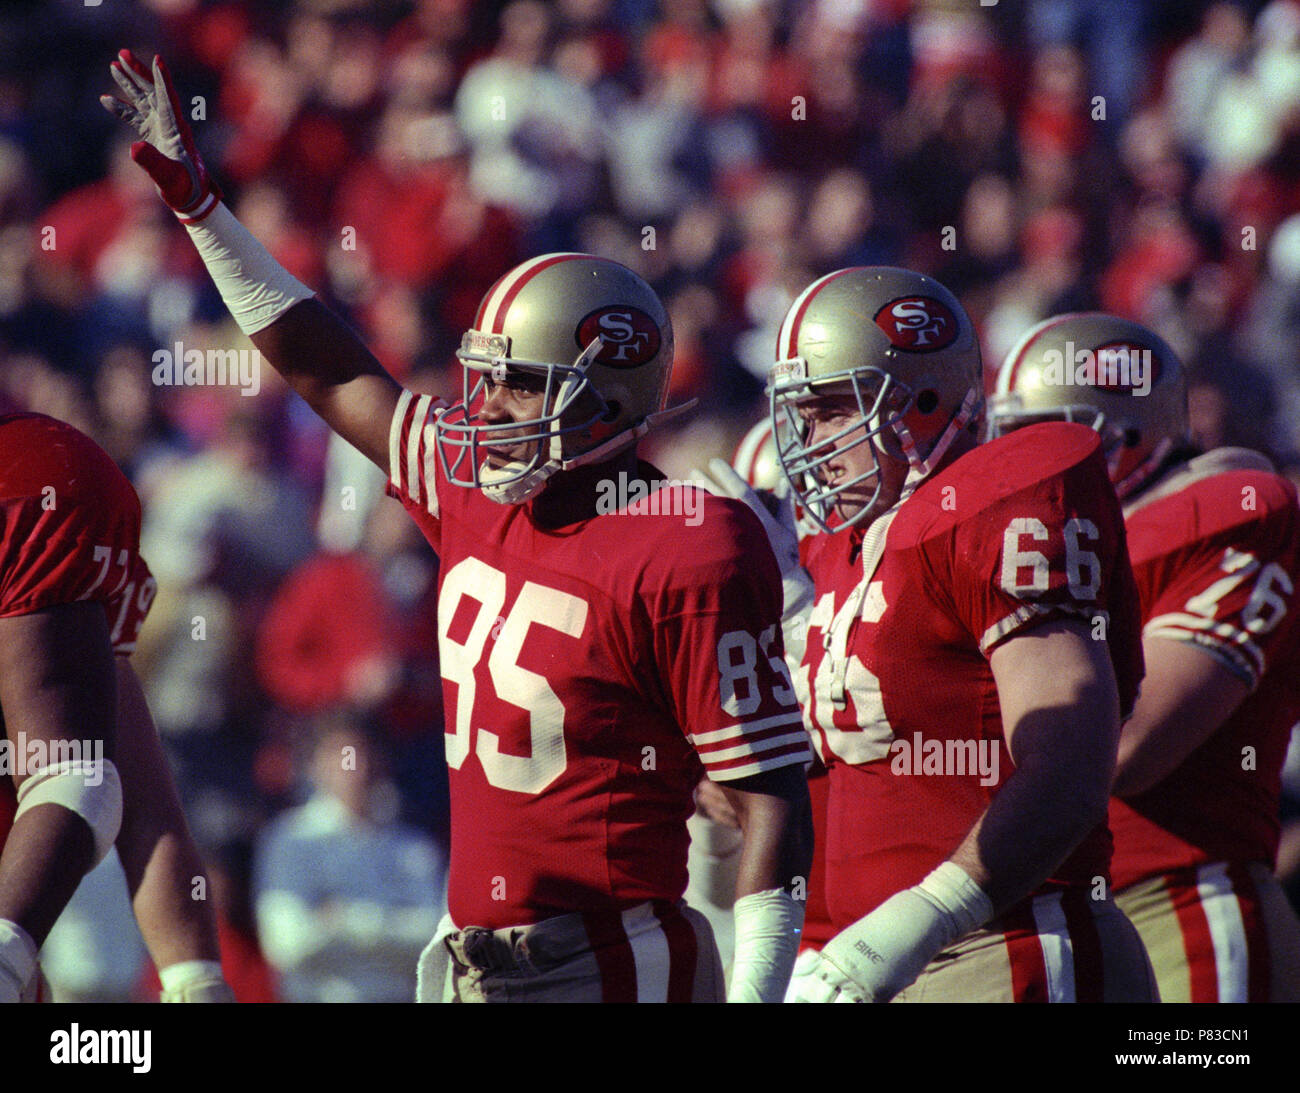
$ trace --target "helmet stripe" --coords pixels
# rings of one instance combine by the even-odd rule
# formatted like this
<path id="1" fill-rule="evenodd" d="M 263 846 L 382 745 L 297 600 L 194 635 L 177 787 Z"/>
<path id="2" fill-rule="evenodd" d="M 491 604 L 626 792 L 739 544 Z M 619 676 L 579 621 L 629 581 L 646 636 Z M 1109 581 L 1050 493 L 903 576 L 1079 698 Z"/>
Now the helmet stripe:
<path id="1" fill-rule="evenodd" d="M 1065 322 L 1082 317 L 1085 313 L 1066 313 L 1031 327 L 1019 340 L 1008 355 L 997 376 L 995 390 L 996 394 L 1009 394 L 1015 392 L 1015 382 L 1026 352 L 1031 342 L 1036 340 L 1041 335 Z"/>
<path id="2" fill-rule="evenodd" d="M 805 314 L 815 295 L 829 282 L 862 267 L 848 267 L 826 275 L 811 284 L 794 303 L 778 338 L 778 359 L 789 359 L 797 355 L 797 343 L 799 328 Z M 787 342 L 784 357 L 781 356 L 781 345 Z"/>
<path id="3" fill-rule="evenodd" d="M 772 441 L 771 418 L 765 418 L 753 426 L 740 443 L 732 462 L 738 473 L 752 486 L 756 485 L 755 480 L 759 458 L 765 445 Z"/>
<path id="4" fill-rule="evenodd" d="M 516 280 L 550 255 L 541 255 L 527 260 L 506 271 L 496 282 L 485 298 L 481 306 L 476 328 L 482 331 L 490 331 L 492 317 L 496 314 L 505 293 Z"/>
<path id="5" fill-rule="evenodd" d="M 485 319 L 490 325 L 487 332 L 495 334 L 502 333 L 507 312 L 523 287 L 537 274 L 548 268 L 561 262 L 593 256 L 579 253 L 560 253 L 541 256 L 522 265 L 513 279 L 507 284 L 502 285 L 499 293 L 500 299 L 494 311 L 490 305 L 486 310 Z"/>
<path id="6" fill-rule="evenodd" d="M 484 316 L 488 308 L 489 303 L 513 271 L 512 270 L 505 273 L 495 281 L 483 298 L 476 313 L 473 329 L 482 330 Z"/>

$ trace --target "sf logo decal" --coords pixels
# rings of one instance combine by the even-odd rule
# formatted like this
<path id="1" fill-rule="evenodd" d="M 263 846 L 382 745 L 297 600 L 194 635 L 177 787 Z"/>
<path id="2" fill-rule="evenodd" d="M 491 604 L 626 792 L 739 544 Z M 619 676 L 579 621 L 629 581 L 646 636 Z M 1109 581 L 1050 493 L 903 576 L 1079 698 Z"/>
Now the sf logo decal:
<path id="1" fill-rule="evenodd" d="M 876 324 L 886 335 L 894 347 L 909 351 L 935 351 L 945 348 L 956 340 L 960 325 L 951 310 L 943 302 L 929 297 L 915 296 L 893 300 L 878 311 L 875 317 Z"/>
<path id="2" fill-rule="evenodd" d="M 656 357 L 661 345 L 661 334 L 658 326 L 648 314 L 638 308 L 613 306 L 598 309 L 587 315 L 580 323 L 575 333 L 575 339 L 580 348 L 586 348 L 598 336 L 603 346 L 595 359 L 602 364 L 617 368 L 636 367 Z"/>

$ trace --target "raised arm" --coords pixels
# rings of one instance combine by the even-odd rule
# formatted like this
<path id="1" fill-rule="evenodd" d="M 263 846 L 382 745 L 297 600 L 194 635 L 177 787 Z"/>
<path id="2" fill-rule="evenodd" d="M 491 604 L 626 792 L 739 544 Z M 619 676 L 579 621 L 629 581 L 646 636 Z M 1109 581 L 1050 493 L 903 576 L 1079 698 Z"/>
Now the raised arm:
<path id="1" fill-rule="evenodd" d="M 353 329 L 315 297 L 295 304 L 266 328 L 249 335 L 255 346 L 291 386 L 332 429 L 385 471 L 389 471 L 389 429 L 402 389 L 372 355 Z"/>
<path id="2" fill-rule="evenodd" d="M 133 126 L 143 139 L 132 146 L 131 158 L 149 173 L 164 200 L 184 223 L 232 315 L 263 356 L 335 431 L 383 469 L 388 470 L 389 426 L 402 390 L 367 349 L 356 333 L 317 299 L 311 291 L 283 268 L 221 202 L 221 191 L 204 166 L 164 63 L 156 56 L 151 71 L 124 49 L 110 67 L 120 95 L 103 95 L 100 102 L 116 116 Z"/>

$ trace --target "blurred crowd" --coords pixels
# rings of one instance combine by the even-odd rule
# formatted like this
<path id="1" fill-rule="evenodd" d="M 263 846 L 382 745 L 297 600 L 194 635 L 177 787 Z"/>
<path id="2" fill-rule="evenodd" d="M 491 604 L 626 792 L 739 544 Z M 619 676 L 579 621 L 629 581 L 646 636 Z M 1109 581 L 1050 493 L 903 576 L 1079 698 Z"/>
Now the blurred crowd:
<path id="1" fill-rule="evenodd" d="M 249 347 L 227 316 L 189 242 L 129 156 L 131 137 L 98 105 L 117 48 L 165 55 L 198 141 L 234 212 L 283 264 L 356 324 L 383 365 L 414 389 L 458 395 L 454 350 L 486 288 L 522 257 L 557 249 L 597 252 L 638 269 L 668 302 L 678 343 L 671 401 L 699 398 L 697 413 L 647 440 L 647 455 L 670 477 L 724 454 L 763 410 L 762 386 L 781 316 L 813 277 L 849 264 L 898 264 L 932 273 L 959 294 L 980 329 L 989 376 L 1026 327 L 1057 311 L 1102 308 L 1156 328 L 1189 364 L 1195 440 L 1260 448 L 1300 479 L 1300 3 L 1256 0 L 806 0 L 137 0 L 90 6 L 79 0 L 16 1 L 0 11 L 0 393 L 92 434 L 132 477 L 145 506 L 144 552 L 160 585 L 136 658 L 198 838 L 210 853 L 228 936 L 248 957 L 249 993 L 367 998 L 373 985 L 338 972 L 370 943 L 397 947 L 424 931 L 441 895 L 447 831 L 432 554 L 370 467 L 343 446 L 264 368 L 256 397 L 235 386 L 171 386 L 153 382 L 158 350 Z M 352 845 L 355 824 L 402 868 L 302 871 L 303 839 Z M 349 747 L 366 753 L 365 793 L 338 789 Z M 258 972 L 259 944 L 276 975 Z"/>

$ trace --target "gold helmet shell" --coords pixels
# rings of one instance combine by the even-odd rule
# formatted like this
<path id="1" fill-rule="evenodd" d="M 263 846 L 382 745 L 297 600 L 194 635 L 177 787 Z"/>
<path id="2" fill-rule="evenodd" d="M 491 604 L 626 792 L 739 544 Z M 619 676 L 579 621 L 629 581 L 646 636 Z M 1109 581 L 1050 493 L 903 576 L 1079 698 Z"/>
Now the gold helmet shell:
<path id="1" fill-rule="evenodd" d="M 1025 425 L 1046 420 L 1068 420 L 1088 425 L 1102 434 L 1112 482 L 1121 498 L 1132 495 L 1146 485 L 1171 453 L 1188 441 L 1188 422 L 1185 370 L 1175 353 L 1162 338 L 1138 323 L 1100 312 L 1068 313 L 1037 324 L 1014 347 L 1000 368 L 987 419 L 991 438 Z"/>

